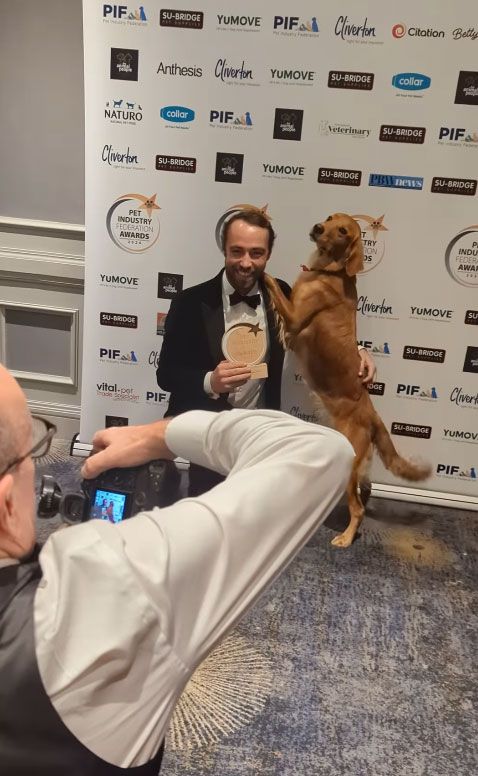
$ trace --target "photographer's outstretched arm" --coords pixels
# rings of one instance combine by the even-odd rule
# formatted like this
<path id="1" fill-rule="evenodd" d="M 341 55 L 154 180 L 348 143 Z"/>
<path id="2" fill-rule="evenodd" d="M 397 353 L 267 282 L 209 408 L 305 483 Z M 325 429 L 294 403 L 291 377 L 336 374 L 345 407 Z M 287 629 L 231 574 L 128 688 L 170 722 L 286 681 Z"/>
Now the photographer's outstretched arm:
<path id="1" fill-rule="evenodd" d="M 165 440 L 165 431 L 171 419 L 167 419 L 148 424 L 129 427 L 114 427 L 97 432 L 93 438 L 93 455 L 87 459 L 81 470 L 82 476 L 88 479 L 96 477 L 101 473 L 115 467 L 128 467 L 137 466 L 155 459 L 173 459 L 174 455 L 169 449 Z"/>

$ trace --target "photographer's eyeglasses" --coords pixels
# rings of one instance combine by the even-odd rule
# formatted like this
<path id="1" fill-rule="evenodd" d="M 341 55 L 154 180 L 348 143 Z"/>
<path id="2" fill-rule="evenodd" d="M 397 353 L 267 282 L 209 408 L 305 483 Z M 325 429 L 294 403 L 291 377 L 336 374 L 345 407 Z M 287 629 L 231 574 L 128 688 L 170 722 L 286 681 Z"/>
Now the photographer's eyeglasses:
<path id="1" fill-rule="evenodd" d="M 32 448 L 24 455 L 15 459 L 0 473 L 0 477 L 2 477 L 15 467 L 21 463 L 27 458 L 38 459 L 43 457 L 49 453 L 52 440 L 57 430 L 56 426 L 40 416 L 32 415 Z"/>

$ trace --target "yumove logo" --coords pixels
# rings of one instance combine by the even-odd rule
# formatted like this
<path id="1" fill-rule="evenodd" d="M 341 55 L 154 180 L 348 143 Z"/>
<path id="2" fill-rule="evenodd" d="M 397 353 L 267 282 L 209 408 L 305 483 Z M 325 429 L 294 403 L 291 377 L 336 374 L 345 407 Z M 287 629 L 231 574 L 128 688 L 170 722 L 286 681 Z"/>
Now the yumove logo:
<path id="1" fill-rule="evenodd" d="M 318 37 L 319 31 L 319 25 L 315 16 L 306 19 L 296 16 L 274 16 L 273 27 L 274 34 L 290 37 Z"/>
<path id="2" fill-rule="evenodd" d="M 357 138 L 361 139 L 368 138 L 371 132 L 370 129 L 355 127 L 347 123 L 331 122 L 328 120 L 324 119 L 319 122 L 319 134 L 322 136 L 335 136 L 339 135 L 351 138 Z"/>
<path id="3" fill-rule="evenodd" d="M 108 287 L 132 289 L 137 289 L 139 286 L 139 277 L 134 277 L 122 275 L 115 275 L 100 273 L 100 285 L 104 287 Z"/>
<path id="4" fill-rule="evenodd" d="M 210 126 L 231 130 L 229 129 L 250 130 L 253 126 L 253 119 L 251 114 L 248 110 L 243 113 L 237 114 L 233 111 L 223 110 L 210 110 L 209 122 Z"/>
<path id="5" fill-rule="evenodd" d="M 143 114 L 141 105 L 132 101 L 127 101 L 122 98 L 118 99 L 107 100 L 104 111 L 104 118 L 109 119 L 110 123 L 117 124 L 127 124 L 133 126 L 143 120 Z"/>
<path id="6" fill-rule="evenodd" d="M 137 356 L 133 350 L 125 352 L 118 349 L 99 347 L 99 357 L 100 361 L 105 361 L 113 363 L 132 364 L 137 364 L 138 362 Z"/>
<path id="7" fill-rule="evenodd" d="M 400 73 L 394 75 L 392 78 L 392 85 L 396 88 L 402 91 L 423 91 L 429 88 L 431 84 L 431 78 L 423 74 L 417 73 Z"/>
<path id="8" fill-rule="evenodd" d="M 450 393 L 449 400 L 459 407 L 464 408 L 474 409 L 478 410 L 478 392 L 474 394 L 473 393 L 469 393 L 461 386 L 455 386 Z"/>
<path id="9" fill-rule="evenodd" d="M 357 344 L 369 350 L 376 356 L 391 356 L 391 351 L 390 346 L 388 342 L 377 344 L 373 341 L 369 340 L 358 340 Z"/>
<path id="10" fill-rule="evenodd" d="M 374 187 L 383 187 L 414 190 L 422 190 L 423 186 L 423 177 L 402 176 L 376 173 L 371 173 L 369 176 L 369 186 Z"/>
<path id="11" fill-rule="evenodd" d="M 429 401 L 434 401 L 438 400 L 438 394 L 436 389 L 434 386 L 425 388 L 419 385 L 413 385 L 398 383 L 396 391 L 397 398 L 413 399 L 417 399 Z"/>
<path id="12" fill-rule="evenodd" d="M 278 164 L 262 163 L 263 170 L 262 177 L 267 178 L 295 180 L 304 180 L 305 172 L 305 167 L 293 164 L 283 164 L 285 163 Z"/>
<path id="13" fill-rule="evenodd" d="M 425 320 L 447 322 L 451 322 L 453 315 L 453 310 L 444 308 L 438 308 L 418 306 L 410 306 L 410 318 Z"/>
<path id="14" fill-rule="evenodd" d="M 478 148 L 478 130 L 467 129 L 465 128 L 441 126 L 439 131 L 438 144 L 453 147 L 459 147 Z"/>
<path id="15" fill-rule="evenodd" d="M 260 31 L 262 20 L 262 16 L 234 15 L 217 14 L 217 30 L 238 30 L 242 32 L 256 32 Z"/>
<path id="16" fill-rule="evenodd" d="M 443 477 L 476 480 L 478 475 L 477 476 L 478 467 L 473 465 L 468 467 L 462 468 L 458 464 L 439 463 L 436 468 L 436 475 Z"/>
<path id="17" fill-rule="evenodd" d="M 245 66 L 245 61 L 243 60 L 239 67 L 232 65 L 225 59 L 221 58 L 217 60 L 214 72 L 215 77 L 226 83 L 245 83 L 251 85 L 259 85 L 250 83 L 254 80 L 253 70 Z"/>
<path id="18" fill-rule="evenodd" d="M 105 22 L 112 22 L 118 24 L 127 24 L 137 26 L 143 26 L 148 21 L 144 6 L 140 5 L 138 9 L 130 10 L 127 5 L 119 5 L 103 4 L 103 18 Z"/>
<path id="19" fill-rule="evenodd" d="M 163 120 L 177 124 L 191 123 L 195 118 L 195 111 L 187 107 L 175 105 L 171 105 L 169 106 L 165 106 L 160 109 L 160 116 Z M 183 129 L 189 127 L 182 127 Z"/>
<path id="20" fill-rule="evenodd" d="M 392 26 L 392 36 L 396 39 L 401 39 L 406 36 L 413 37 L 440 38 L 445 38 L 445 30 L 438 30 L 434 28 L 425 28 L 413 26 L 409 27 L 403 24 L 399 23 Z"/>
<path id="21" fill-rule="evenodd" d="M 443 437 L 442 437 L 445 441 L 464 442 L 474 444 L 478 444 L 478 430 L 474 431 L 458 429 L 443 428 Z"/>
<path id="22" fill-rule="evenodd" d="M 340 15 L 336 22 L 334 32 L 336 36 L 347 42 L 363 43 L 364 42 L 383 43 L 383 41 L 376 40 L 376 30 L 374 26 L 369 26 L 367 16 L 361 24 L 357 24 L 350 22 L 349 17 Z"/>
<path id="23" fill-rule="evenodd" d="M 284 69 L 270 68 L 271 78 L 270 83 L 273 84 L 302 85 L 310 86 L 314 83 L 316 76 L 316 71 L 299 69 Z"/>
<path id="24" fill-rule="evenodd" d="M 392 305 L 388 304 L 386 299 L 384 298 L 379 302 L 372 300 L 367 296 L 360 295 L 358 299 L 357 304 L 357 311 L 362 315 L 369 317 L 375 317 L 393 319 L 398 319 L 398 316 L 394 315 L 393 309 Z"/>

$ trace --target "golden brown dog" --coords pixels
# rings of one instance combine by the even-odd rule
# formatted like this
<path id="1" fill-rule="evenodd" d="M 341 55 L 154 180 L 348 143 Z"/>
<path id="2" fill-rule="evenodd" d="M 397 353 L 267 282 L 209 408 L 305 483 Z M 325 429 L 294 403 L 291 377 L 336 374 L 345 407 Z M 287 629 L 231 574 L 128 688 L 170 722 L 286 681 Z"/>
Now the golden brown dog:
<path id="1" fill-rule="evenodd" d="M 398 476 L 413 481 L 425 479 L 431 473 L 428 466 L 414 464 L 399 455 L 383 422 L 373 407 L 369 394 L 358 375 L 360 361 L 357 350 L 356 327 L 357 294 L 355 276 L 363 267 L 363 251 L 360 228 L 357 222 L 346 214 L 338 213 L 328 217 L 324 223 L 315 225 L 309 235 L 317 248 L 312 257 L 310 271 L 303 272 L 293 287 L 290 301 L 286 298 L 275 280 L 268 275 L 264 275 L 273 306 L 281 319 L 285 345 L 295 352 L 301 364 L 304 379 L 313 392 L 319 395 L 330 416 L 333 426 L 348 438 L 355 450 L 356 457 L 347 491 L 350 516 L 350 522 L 345 531 L 332 541 L 336 546 L 347 547 L 352 543 L 364 515 L 364 508 L 358 487 L 361 482 L 363 494 L 368 482 L 363 472 L 375 446 L 386 468 Z"/>

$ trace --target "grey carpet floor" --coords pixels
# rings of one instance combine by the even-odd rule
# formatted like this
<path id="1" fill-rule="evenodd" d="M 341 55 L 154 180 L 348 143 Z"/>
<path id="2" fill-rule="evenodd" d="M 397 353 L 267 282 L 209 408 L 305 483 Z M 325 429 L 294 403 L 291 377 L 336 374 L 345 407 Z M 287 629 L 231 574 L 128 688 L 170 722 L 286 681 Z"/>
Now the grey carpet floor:
<path id="1" fill-rule="evenodd" d="M 162 771 L 163 776 L 405 776 L 474 776 L 478 773 L 477 672 L 477 585 L 478 513 L 371 498 L 359 539 L 347 551 L 334 549 L 329 542 L 345 519 L 344 509 L 338 509 L 320 529 L 279 580 L 200 669 L 188 687 L 173 721 Z M 53 473 L 65 489 L 76 487 L 79 479 L 79 463 L 71 459 L 66 462 L 60 452 L 37 471 Z M 38 521 L 42 540 L 60 521 Z"/>

